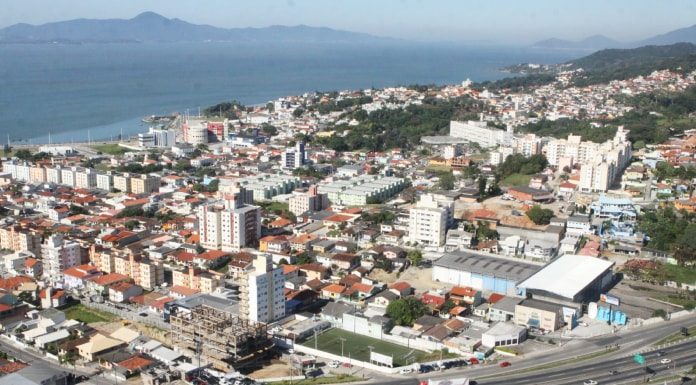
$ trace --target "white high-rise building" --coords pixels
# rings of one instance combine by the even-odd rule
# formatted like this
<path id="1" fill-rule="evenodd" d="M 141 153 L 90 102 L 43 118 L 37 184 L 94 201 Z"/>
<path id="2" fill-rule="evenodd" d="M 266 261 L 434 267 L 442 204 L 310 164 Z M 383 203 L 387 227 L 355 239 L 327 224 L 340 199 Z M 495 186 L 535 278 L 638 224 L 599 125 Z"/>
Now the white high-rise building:
<path id="1" fill-rule="evenodd" d="M 223 201 L 200 206 L 197 213 L 199 229 L 200 244 L 207 249 L 215 249 L 227 251 L 237 251 L 244 247 L 254 245 L 261 236 L 261 215 L 259 206 L 245 205 L 242 201 L 240 194 L 228 194 Z"/>
<path id="2" fill-rule="evenodd" d="M 255 322 L 269 323 L 285 317 L 285 299 L 284 292 L 285 278 L 282 272 L 282 268 L 273 268 L 271 256 L 266 255 L 257 255 L 254 259 L 251 268 L 242 275 L 242 280 L 240 288 L 240 314 Z"/>
<path id="3" fill-rule="evenodd" d="M 74 175 L 75 180 L 74 182 L 76 188 L 81 188 L 90 189 L 96 187 L 97 183 L 97 175 L 96 171 L 90 168 L 79 168 L 75 170 Z"/>
<path id="4" fill-rule="evenodd" d="M 41 247 L 41 254 L 44 274 L 44 278 L 48 279 L 53 282 L 61 281 L 63 275 L 63 271 L 71 267 L 77 266 L 81 264 L 81 249 L 78 243 L 64 240 L 62 235 L 58 234 L 54 234 L 47 238 Z"/>
<path id="5" fill-rule="evenodd" d="M 293 170 L 302 167 L 306 162 L 306 158 L 305 143 L 301 141 L 298 141 L 294 148 L 285 150 L 282 155 L 282 168 L 287 169 Z"/>
<path id="6" fill-rule="evenodd" d="M 470 142 L 479 144 L 482 147 L 487 148 L 499 146 L 511 146 L 513 141 L 513 130 L 510 126 L 506 131 L 495 127 L 488 127 L 486 121 L 470 121 L 465 122 L 453 121 L 450 122 L 450 136 L 464 139 Z"/>
<path id="7" fill-rule="evenodd" d="M 631 144 L 627 137 L 628 132 L 619 127 L 618 131 L 613 139 L 596 146 L 596 151 L 591 153 L 591 157 L 587 154 L 585 161 L 581 162 L 579 190 L 585 192 L 604 192 L 608 190 L 614 181 L 618 179 L 625 168 L 629 165 L 632 154 L 632 149 Z"/>
<path id="8" fill-rule="evenodd" d="M 409 216 L 409 242 L 427 246 L 441 246 L 445 242 L 447 226 L 453 213 L 453 202 L 437 201 L 432 194 L 427 194 L 422 196 L 416 207 L 410 209 Z"/>

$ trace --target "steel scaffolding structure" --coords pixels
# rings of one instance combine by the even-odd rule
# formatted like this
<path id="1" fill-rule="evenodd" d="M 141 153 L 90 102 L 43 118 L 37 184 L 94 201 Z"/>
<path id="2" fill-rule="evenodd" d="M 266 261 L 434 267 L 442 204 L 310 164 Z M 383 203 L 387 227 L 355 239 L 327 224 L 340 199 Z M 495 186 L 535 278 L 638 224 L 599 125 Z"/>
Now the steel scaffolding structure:
<path id="1" fill-rule="evenodd" d="M 234 314 L 206 305 L 201 305 L 194 308 L 189 312 L 178 312 L 169 319 L 172 326 L 172 344 L 181 349 L 188 349 L 218 369 L 227 371 L 233 368 L 234 364 L 251 359 L 265 352 L 272 344 L 265 324 L 257 323 L 244 319 Z"/>

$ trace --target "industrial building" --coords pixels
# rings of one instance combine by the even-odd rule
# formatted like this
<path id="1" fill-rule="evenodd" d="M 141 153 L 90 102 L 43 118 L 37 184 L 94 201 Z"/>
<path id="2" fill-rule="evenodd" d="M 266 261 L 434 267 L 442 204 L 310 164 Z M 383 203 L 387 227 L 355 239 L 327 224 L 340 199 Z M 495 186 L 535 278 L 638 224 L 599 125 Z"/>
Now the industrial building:
<path id="1" fill-rule="evenodd" d="M 433 264 L 432 279 L 437 282 L 444 282 L 459 286 L 469 286 L 481 290 L 487 290 L 505 294 L 514 294 L 517 283 L 523 281 L 531 276 L 540 269 L 539 265 L 512 259 L 499 257 L 467 250 L 468 251 L 457 251 L 445 254 Z"/>
<path id="2" fill-rule="evenodd" d="M 524 296 L 530 296 L 537 299 L 543 299 L 552 302 L 570 305 L 589 302 L 598 300 L 601 294 L 607 291 L 613 282 L 613 275 L 612 268 L 615 263 L 590 256 L 574 255 L 563 255 L 553 261 L 518 285 L 518 294 Z"/>
<path id="3" fill-rule="evenodd" d="M 182 351 L 187 350 L 194 356 L 205 362 L 212 364 L 214 368 L 225 371 L 233 370 L 235 365 L 255 358 L 266 352 L 273 346 L 265 325 L 244 319 L 231 312 L 206 305 L 201 305 L 190 309 L 181 309 L 170 317 L 172 344 Z"/>

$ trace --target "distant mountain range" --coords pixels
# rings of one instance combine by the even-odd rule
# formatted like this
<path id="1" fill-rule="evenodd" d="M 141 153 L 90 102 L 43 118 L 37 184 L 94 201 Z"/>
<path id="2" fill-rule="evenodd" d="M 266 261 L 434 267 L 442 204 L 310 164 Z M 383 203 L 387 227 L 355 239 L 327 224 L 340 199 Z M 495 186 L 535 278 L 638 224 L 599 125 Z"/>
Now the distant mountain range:
<path id="1" fill-rule="evenodd" d="M 80 19 L 36 25 L 21 23 L 0 29 L 0 43 L 38 43 L 61 42 L 72 43 L 139 42 L 193 42 L 216 41 L 247 42 L 332 42 L 357 43 L 388 41 L 397 40 L 372 35 L 320 27 L 300 26 L 272 26 L 261 28 L 222 28 L 206 25 L 196 25 L 176 18 L 170 19 L 153 12 L 145 12 L 131 19 Z"/>
<path id="2" fill-rule="evenodd" d="M 562 49 L 590 49 L 597 50 L 622 45 L 617 41 L 602 35 L 594 35 L 579 41 L 572 41 L 554 38 L 540 41 L 534 44 L 535 47 Z"/>
<path id="3" fill-rule="evenodd" d="M 668 45 L 685 42 L 688 43 L 696 43 L 696 25 L 679 29 L 639 41 L 631 42 L 620 42 L 602 35 L 594 35 L 579 41 L 566 40 L 553 38 L 540 41 L 533 44 L 534 47 L 557 49 L 578 49 L 597 50 L 609 48 L 632 48 L 650 45 Z"/>

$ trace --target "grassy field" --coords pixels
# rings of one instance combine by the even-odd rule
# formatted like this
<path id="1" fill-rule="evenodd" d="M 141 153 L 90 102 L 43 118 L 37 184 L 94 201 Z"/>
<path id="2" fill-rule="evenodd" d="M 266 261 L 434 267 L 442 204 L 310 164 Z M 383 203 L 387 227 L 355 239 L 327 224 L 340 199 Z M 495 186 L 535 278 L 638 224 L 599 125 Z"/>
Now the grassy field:
<path id="1" fill-rule="evenodd" d="M 666 264 L 662 266 L 663 273 L 666 279 L 681 283 L 694 284 L 696 283 L 696 268 L 691 267 L 684 267 L 676 265 Z"/>
<path id="2" fill-rule="evenodd" d="M 366 379 L 355 376 L 343 374 L 340 374 L 336 376 L 324 376 L 320 377 L 312 378 L 296 381 L 289 381 L 271 382 L 270 385 L 309 385 L 332 384 L 354 382 L 364 381 Z"/>
<path id="3" fill-rule="evenodd" d="M 527 186 L 532 177 L 531 175 L 517 174 L 513 174 L 506 177 L 500 181 L 500 185 L 508 187 L 523 186 Z"/>
<path id="4" fill-rule="evenodd" d="M 691 326 L 693 327 L 688 328 L 688 336 L 684 336 L 679 332 L 673 334 L 655 343 L 654 345 L 657 346 L 673 342 L 677 342 L 695 335 L 696 333 L 696 326 Z"/>
<path id="5" fill-rule="evenodd" d="M 93 149 L 102 153 L 112 155 L 121 155 L 125 153 L 129 150 L 116 144 L 105 144 L 101 145 L 96 145 L 92 146 Z"/>
<path id="6" fill-rule="evenodd" d="M 341 338 L 345 339 L 343 346 L 343 353 L 345 357 L 349 356 L 360 361 L 369 362 L 370 352 L 369 346 L 372 346 L 374 352 L 386 355 L 393 356 L 395 367 L 420 361 L 428 353 L 421 351 L 408 348 L 403 346 L 356 334 L 339 329 L 332 329 L 317 336 L 317 349 L 341 356 Z M 301 344 L 311 348 L 315 347 L 314 336 L 309 339 Z"/>
<path id="7" fill-rule="evenodd" d="M 61 310 L 65 312 L 67 319 L 74 319 L 85 323 L 104 322 L 109 322 L 115 320 L 117 317 L 114 315 L 85 307 L 84 305 L 77 303 L 62 309 Z"/>
<path id="8" fill-rule="evenodd" d="M 688 294 L 681 295 L 679 294 L 671 294 L 667 295 L 664 295 L 656 297 L 657 299 L 671 303 L 676 305 L 683 306 L 686 310 L 690 310 L 696 308 L 696 296 Z"/>

